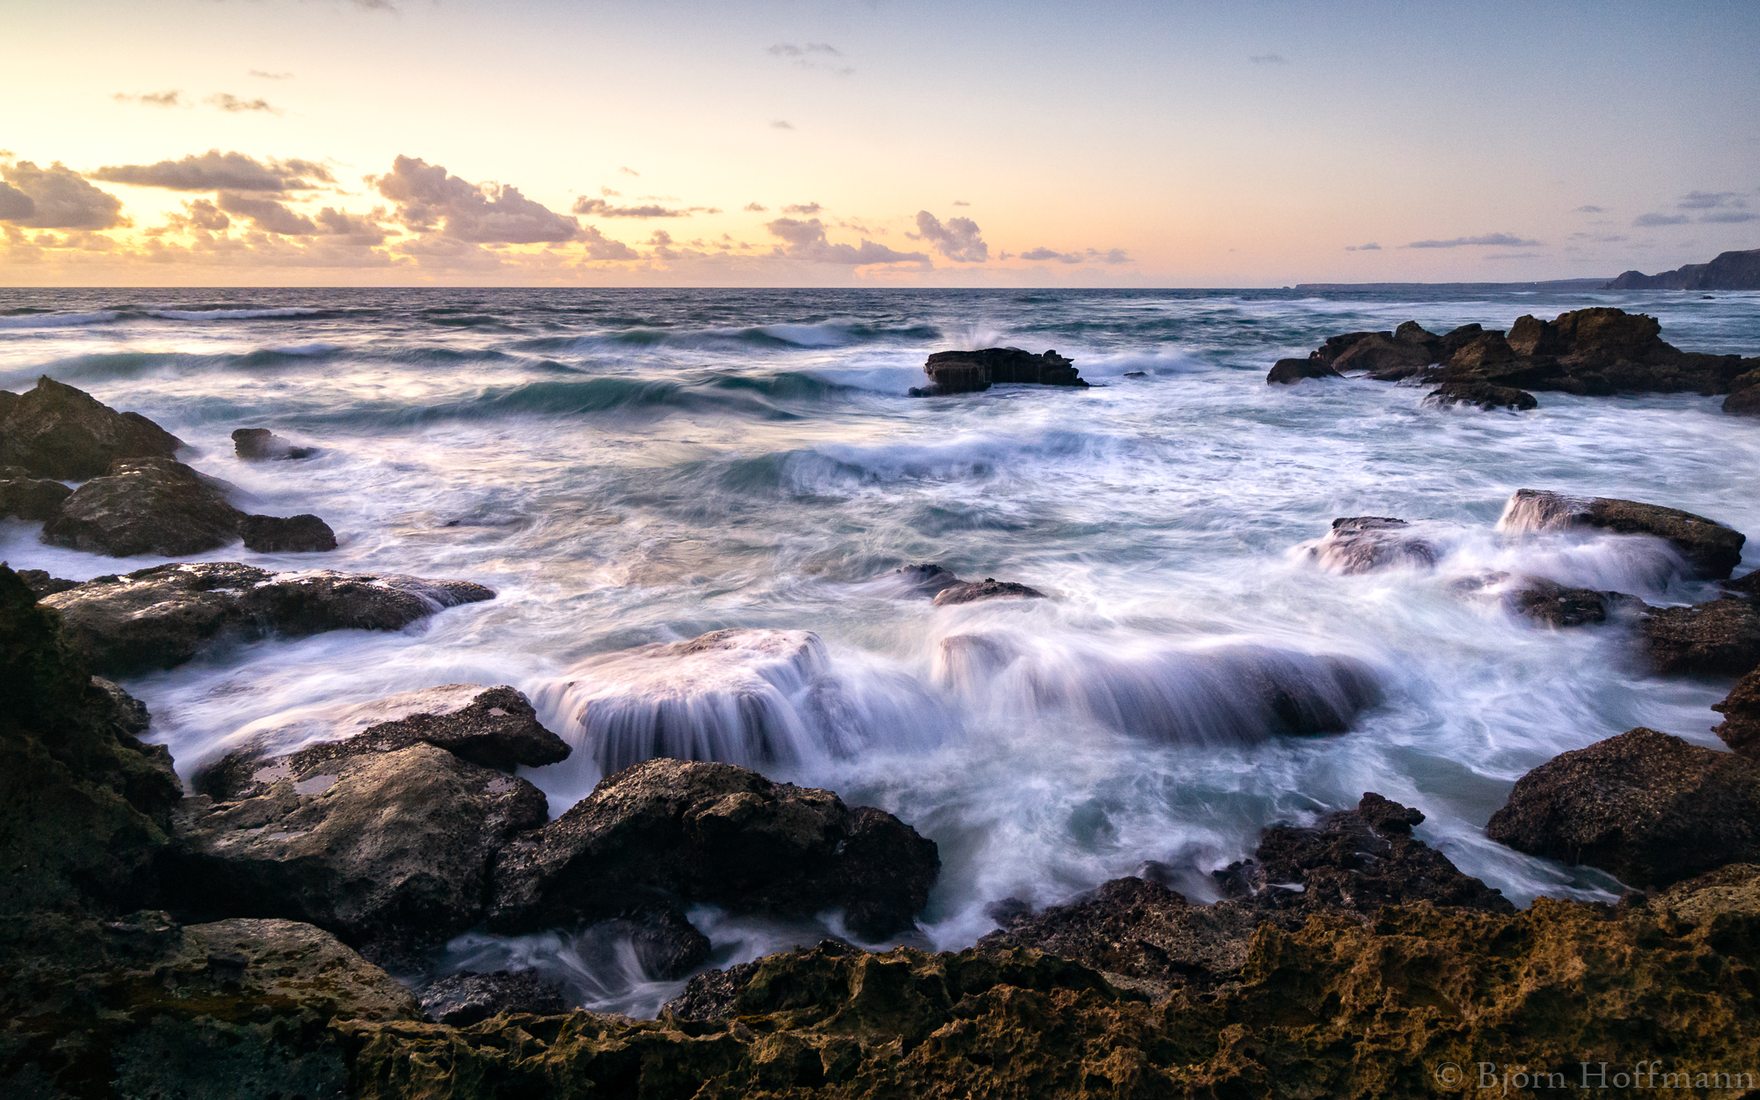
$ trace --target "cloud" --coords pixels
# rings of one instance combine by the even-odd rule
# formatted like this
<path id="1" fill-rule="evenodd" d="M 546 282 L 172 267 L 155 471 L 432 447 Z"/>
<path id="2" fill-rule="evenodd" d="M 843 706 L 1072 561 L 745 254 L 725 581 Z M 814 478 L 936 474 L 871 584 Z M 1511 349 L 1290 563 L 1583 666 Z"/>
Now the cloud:
<path id="1" fill-rule="evenodd" d="M 234 113 L 265 112 L 279 115 L 281 111 L 262 98 L 244 99 L 229 93 L 217 93 L 208 97 L 205 101 L 225 112 Z"/>
<path id="2" fill-rule="evenodd" d="M 576 215 L 618 218 L 669 218 L 686 217 L 699 213 L 720 213 L 719 209 L 711 207 L 672 208 L 657 204 L 626 206 L 613 205 L 602 198 L 590 198 L 582 196 L 575 201 L 571 210 Z M 606 189 L 608 194 L 617 194 Z"/>
<path id="3" fill-rule="evenodd" d="M 768 208 L 763 204 L 755 202 L 750 202 L 743 208 L 745 212 L 755 212 L 760 213 L 767 212 Z"/>
<path id="4" fill-rule="evenodd" d="M 379 193 L 397 205 L 399 219 L 411 229 L 424 232 L 437 227 L 441 235 L 460 241 L 478 244 L 560 243 L 580 239 L 584 232 L 575 221 L 525 197 L 515 186 L 492 184 L 476 185 L 448 173 L 443 167 L 399 154 L 390 173 L 375 179 Z"/>
<path id="5" fill-rule="evenodd" d="M 1756 220 L 1760 220 L 1760 214 L 1744 210 L 1721 210 L 1701 215 L 1697 220 L 1704 223 L 1718 223 L 1725 224 L 1742 223 Z"/>
<path id="6" fill-rule="evenodd" d="M 132 103 L 157 107 L 173 107 L 180 106 L 181 91 L 169 89 L 161 92 L 135 94 L 118 92 L 111 97 L 119 102 Z"/>
<path id="7" fill-rule="evenodd" d="M 1497 247 L 1527 247 L 1541 245 L 1540 241 L 1522 238 L 1508 233 L 1491 233 L 1486 234 L 1445 239 L 1434 239 L 1411 242 L 1406 248 L 1427 249 L 1492 246 Z"/>
<path id="8" fill-rule="evenodd" d="M 293 79 L 294 73 L 285 71 L 268 71 L 256 69 L 249 70 L 249 75 L 254 78 L 278 81 Z"/>
<path id="9" fill-rule="evenodd" d="M 95 187 L 77 173 L 57 162 L 44 169 L 27 160 L 7 166 L 0 166 L 0 176 L 8 186 L 0 195 L 0 219 L 21 227 L 72 230 L 102 230 L 123 224 L 120 200 Z"/>
<path id="10" fill-rule="evenodd" d="M 1096 250 L 1092 248 L 1074 252 L 1064 252 L 1042 247 L 1036 247 L 1020 254 L 1019 258 L 1034 262 L 1055 262 L 1065 264 L 1077 264 L 1087 262 L 1107 264 L 1122 264 L 1130 262 L 1129 254 L 1123 249 Z"/>
<path id="11" fill-rule="evenodd" d="M 189 191 L 281 192 L 312 189 L 320 183 L 333 182 L 332 175 L 322 166 L 305 160 L 261 161 L 240 153 L 211 150 L 205 154 L 188 156 L 176 161 L 167 160 L 148 165 L 109 166 L 92 173 L 92 178 L 108 182 Z"/>
<path id="12" fill-rule="evenodd" d="M 837 75 L 851 75 L 855 70 L 838 60 L 843 56 L 841 51 L 829 43 L 783 43 L 775 43 L 766 50 L 770 55 L 790 61 L 799 68 L 831 72 Z"/>
<path id="13" fill-rule="evenodd" d="M 640 253 L 619 241 L 605 237 L 597 228 L 588 226 L 581 231 L 588 258 L 594 260 L 618 261 L 640 259 Z"/>
<path id="14" fill-rule="evenodd" d="M 1262 54 L 1251 55 L 1248 60 L 1255 65 L 1285 65 L 1289 63 L 1288 59 L 1282 55 L 1274 52 Z"/>
<path id="15" fill-rule="evenodd" d="M 622 174 L 634 177 L 639 177 L 641 173 L 629 166 L 623 166 L 619 168 L 619 172 Z"/>
<path id="16" fill-rule="evenodd" d="M 923 210 L 916 214 L 917 232 L 909 235 L 914 239 L 930 242 L 939 254 L 945 258 L 959 263 L 980 263 L 989 260 L 988 246 L 981 236 L 980 227 L 970 218 L 954 217 L 944 224 L 929 211 Z"/>
<path id="17" fill-rule="evenodd" d="M 820 213 L 824 208 L 817 202 L 809 202 L 802 204 L 791 204 L 783 207 L 782 212 L 787 215 L 810 216 Z"/>
<path id="18" fill-rule="evenodd" d="M 1345 251 L 1349 252 L 1370 251 L 1377 251 L 1381 250 L 1381 246 L 1375 242 L 1368 242 L 1360 245 L 1345 246 Z"/>
<path id="19" fill-rule="evenodd" d="M 292 210 L 277 199 L 221 190 L 216 199 L 217 208 L 224 213 L 248 218 L 261 229 L 269 232 L 296 236 L 315 235 L 319 230 L 311 219 Z"/>
<path id="20" fill-rule="evenodd" d="M 1676 205 L 1679 209 L 1690 210 L 1746 207 L 1746 200 L 1737 192 L 1716 192 L 1694 191 L 1681 197 Z"/>
<path id="21" fill-rule="evenodd" d="M 787 120 L 781 119 L 777 119 L 770 122 L 770 127 L 774 129 L 791 131 L 795 129 L 794 125 Z"/>
<path id="22" fill-rule="evenodd" d="M 956 199 L 952 201 L 951 205 L 954 207 L 968 207 L 972 204 L 968 201 Z"/>
<path id="23" fill-rule="evenodd" d="M 1632 224 L 1637 227 L 1656 227 L 1678 225 L 1687 223 L 1690 219 L 1687 215 L 1651 212 L 1642 214 L 1635 218 Z"/>
<path id="24" fill-rule="evenodd" d="M 823 225 L 819 219 L 800 220 L 786 217 L 767 222 L 768 231 L 785 242 L 776 253 L 791 259 L 814 263 L 838 264 L 854 266 L 908 262 L 927 263 L 929 258 L 923 253 L 901 252 L 864 238 L 858 246 L 829 242 Z"/>
<path id="25" fill-rule="evenodd" d="M 1592 214 L 1605 213 L 1606 211 L 1604 207 L 1592 204 L 1585 204 L 1576 208 L 1574 212 L 1586 214 Z"/>

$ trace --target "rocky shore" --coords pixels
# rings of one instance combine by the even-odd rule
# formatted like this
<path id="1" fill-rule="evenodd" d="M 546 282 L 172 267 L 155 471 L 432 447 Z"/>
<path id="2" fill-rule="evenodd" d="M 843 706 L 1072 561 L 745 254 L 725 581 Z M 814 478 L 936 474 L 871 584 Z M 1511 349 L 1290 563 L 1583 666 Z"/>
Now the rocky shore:
<path id="1" fill-rule="evenodd" d="M 726 630 L 597 657 L 598 694 L 576 698 L 585 742 L 558 735 L 515 687 L 449 683 L 266 730 L 193 767 L 186 791 L 142 704 L 109 679 L 172 667 L 224 645 L 347 629 L 401 630 L 496 593 L 469 580 L 272 569 L 235 562 L 171 563 L 77 583 L 0 564 L 0 1092 L 10 1096 L 1108 1096 L 1398 1096 L 1462 1092 L 1441 1073 L 1489 1059 L 1542 1072 L 1652 1060 L 1760 1072 L 1760 578 L 1737 576 L 1746 537 L 1715 519 L 1652 503 L 1523 489 L 1508 501 L 1497 534 L 1511 540 L 1585 531 L 1640 543 L 1713 598 L 1681 607 L 1503 573 L 1457 586 L 1461 600 L 1491 593 L 1538 628 L 1615 630 L 1647 673 L 1728 684 L 1718 750 L 1642 726 L 1558 757 L 1528 772 L 1486 826 L 1487 841 L 1605 875 L 1621 899 L 1606 905 L 1542 898 L 1522 910 L 1431 845 L 1423 812 L 1372 792 L 1301 821 L 1267 822 L 1249 856 L 1216 868 L 1201 895 L 1154 864 L 1049 908 L 1011 900 L 994 908 L 995 931 L 960 952 L 859 947 L 909 939 L 942 872 L 942 850 L 909 820 L 722 760 L 656 758 L 648 734 L 711 713 L 734 716 L 703 738 L 704 755 L 783 759 L 792 717 L 778 684 L 832 707 L 821 641 L 809 630 Z M 183 441 L 47 378 L 26 395 L 0 395 L 0 505 L 70 549 L 181 556 L 232 544 L 273 552 L 321 549 L 317 517 L 247 516 L 220 485 L 175 459 Z M 1382 697 L 1375 669 L 1351 656 L 1245 646 L 1089 658 L 1087 678 L 1064 676 L 1064 657 L 973 628 L 945 638 L 937 674 L 953 692 L 1012 685 L 1154 743 L 1188 735 L 1144 715 L 1197 716 L 1240 737 L 1341 735 Z M 1730 392 L 1760 361 L 1680 353 L 1658 340 L 1654 320 L 1591 309 L 1498 332 L 1352 334 L 1273 371 L 1273 382 L 1364 369 L 1376 377 L 1435 380 L 1459 398 L 1519 407 L 1504 385 L 1597 394 L 1644 387 Z M 444 971 L 436 954 L 452 936 L 477 931 L 601 935 L 625 947 L 648 977 L 689 982 L 653 1021 L 572 1009 L 558 989 L 526 970 Z M 1312 567 L 1347 575 L 1439 568 L 1450 535 L 1422 518 L 1343 516 L 1301 553 Z M 717 969 L 692 912 L 704 905 L 762 921 L 830 914 L 849 937 Z M 925 562 L 880 579 L 948 616 L 1016 612 L 1056 597 L 1017 581 L 970 580 Z M 1000 381 L 1083 386 L 1068 360 L 1002 348 L 929 370 L 936 393 L 969 392 Z M 554 806 L 527 775 L 587 752 L 606 775 L 574 806 Z M 241 458 L 297 462 L 313 452 L 260 428 L 233 435 Z M 1171 678 L 1193 692 L 1174 706 L 1156 693 Z"/>

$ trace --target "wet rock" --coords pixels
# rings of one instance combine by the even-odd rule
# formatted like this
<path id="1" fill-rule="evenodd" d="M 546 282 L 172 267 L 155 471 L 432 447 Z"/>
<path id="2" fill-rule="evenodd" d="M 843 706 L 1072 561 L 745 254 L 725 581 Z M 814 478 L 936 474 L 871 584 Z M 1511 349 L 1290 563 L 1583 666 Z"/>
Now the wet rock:
<path id="1" fill-rule="evenodd" d="M 1343 376 L 1330 365 L 1310 356 L 1302 358 L 1286 358 L 1277 361 L 1268 373 L 1267 384 L 1293 384 L 1310 378 L 1337 378 Z"/>
<path id="2" fill-rule="evenodd" d="M 432 581 L 397 575 L 346 574 L 327 571 L 277 573 L 229 561 L 161 565 L 120 576 L 100 577 L 44 599 L 44 605 L 60 613 L 71 640 L 88 655 L 95 669 L 111 675 L 179 665 L 210 645 L 229 640 L 252 640 L 271 635 L 296 637 L 338 629 L 398 630 L 448 607 L 494 598 L 493 590 L 466 581 Z"/>
<path id="3" fill-rule="evenodd" d="M 1760 765 L 1742 756 L 1697 746 L 1671 735 L 1642 727 L 1561 755 L 1531 771 L 1517 782 L 1505 806 L 1490 818 L 1486 832 L 1492 839 L 1531 854 L 1598 867 L 1639 888 L 1665 885 L 1729 863 L 1760 860 Z"/>
<path id="4" fill-rule="evenodd" d="M 418 744 L 429 744 L 475 764 L 510 773 L 520 766 L 537 767 L 560 762 L 570 754 L 569 745 L 541 724 L 529 700 L 511 686 L 450 685 L 404 694 L 296 722 L 256 736 L 249 747 L 233 751 L 194 775 L 194 789 L 223 801 L 264 794 L 268 787 L 260 772 L 275 776 L 313 773 L 347 757 L 390 752 Z M 305 745 L 290 753 L 278 750 L 290 742 Z"/>
<path id="5" fill-rule="evenodd" d="M 55 515 L 72 491 L 69 487 L 56 480 L 34 477 L 22 467 L 6 466 L 0 468 L 0 519 L 13 518 L 34 521 L 45 521 Z"/>
<path id="6" fill-rule="evenodd" d="M 1045 594 L 1026 585 L 1015 582 L 998 581 L 993 578 L 987 578 L 979 582 L 959 582 L 945 587 L 936 593 L 932 603 L 936 606 L 945 606 L 969 603 L 992 599 L 1019 598 L 1044 598 Z"/>
<path id="7" fill-rule="evenodd" d="M 143 416 L 133 413 L 120 413 L 79 390 L 43 376 L 33 389 L 0 402 L 0 466 L 19 466 L 36 478 L 80 480 L 102 476 L 119 460 L 172 456 L 183 443 Z"/>
<path id="8" fill-rule="evenodd" d="M 1506 597 L 1506 605 L 1516 613 L 1554 627 L 1571 627 L 1603 623 L 1622 610 L 1636 611 L 1645 607 L 1641 600 L 1615 592 L 1565 586 L 1540 578 L 1528 578 Z"/>
<path id="9" fill-rule="evenodd" d="M 71 494 L 45 526 L 42 540 L 54 545 L 115 556 L 191 554 L 214 549 L 236 540 L 244 514 L 229 503 L 218 485 L 186 465 L 166 458 L 119 460 L 105 476 L 93 478 Z"/>
<path id="10" fill-rule="evenodd" d="M 945 589 L 960 583 L 960 578 L 951 571 L 936 563 L 915 563 L 895 569 L 891 575 L 901 580 L 915 592 L 924 595 L 933 596 Z"/>
<path id="11" fill-rule="evenodd" d="M 1532 394 L 1518 388 L 1481 382 L 1477 383 L 1446 383 L 1426 396 L 1425 403 L 1433 405 L 1470 405 L 1489 411 L 1500 409 L 1527 411 L 1536 408 L 1538 403 Z"/>
<path id="12" fill-rule="evenodd" d="M 192 912 L 207 915 L 269 915 L 307 921 L 331 931 L 372 958 L 395 962 L 437 945 L 481 920 L 491 860 L 514 834 L 540 826 L 548 817 L 545 796 L 526 781 L 468 762 L 426 743 L 375 753 L 343 741 L 334 755 L 304 753 L 263 762 L 231 801 L 192 797 L 179 808 L 175 825 L 180 848 L 174 879 L 178 898 Z"/>
<path id="13" fill-rule="evenodd" d="M 38 569 L 17 570 L 17 575 L 30 591 L 39 598 L 77 587 L 80 582 L 51 576 L 47 571 Z"/>
<path id="14" fill-rule="evenodd" d="M 1334 519 L 1328 534 L 1307 548 L 1309 556 L 1328 571 L 1351 575 L 1391 568 L 1432 568 L 1441 555 L 1434 541 L 1422 533 L 1422 529 L 1405 520 L 1391 517 L 1362 516 Z"/>
<path id="15" fill-rule="evenodd" d="M 1431 347 L 1425 343 L 1401 339 L 1391 333 L 1368 333 L 1356 340 L 1330 360 L 1329 365 L 1338 372 L 1361 370 L 1377 380 L 1396 381 L 1422 374 L 1436 361 Z"/>
<path id="16" fill-rule="evenodd" d="M 1756 570 L 1737 578 L 1723 582 L 1722 588 L 1727 592 L 1742 596 L 1753 597 L 1760 597 L 1760 570 Z"/>
<path id="17" fill-rule="evenodd" d="M 334 532 L 323 520 L 313 514 L 301 514 L 290 517 L 277 517 L 262 515 L 244 516 L 238 526 L 246 548 L 259 552 L 318 552 L 336 549 L 337 544 Z"/>
<path id="18" fill-rule="evenodd" d="M 1650 608 L 1639 623 L 1641 645 L 1650 664 L 1659 672 L 1671 674 L 1716 675 L 1742 675 L 1760 663 L 1760 601 L 1746 598 L 1727 597 L 1691 606 Z"/>
<path id="19" fill-rule="evenodd" d="M 1722 403 L 1722 411 L 1726 414 L 1751 417 L 1760 416 L 1760 370 L 1745 373 L 1732 381 L 1731 392 Z"/>
<path id="20" fill-rule="evenodd" d="M 930 386 L 911 389 L 911 396 L 934 396 L 982 391 L 994 384 L 1030 384 L 1082 388 L 1088 387 L 1070 360 L 1051 350 L 1036 355 L 1016 348 L 988 348 L 974 351 L 950 351 L 933 353 L 928 359 L 924 369 L 930 380 Z"/>
<path id="21" fill-rule="evenodd" d="M 310 457 L 318 453 L 317 447 L 294 445 L 268 428 L 242 428 L 234 430 L 231 434 L 237 456 L 242 459 L 259 461 L 276 460 L 298 460 Z"/>
<path id="22" fill-rule="evenodd" d="M 1723 714 L 1725 719 L 1713 730 L 1734 751 L 1752 757 L 1760 757 L 1760 668 L 1755 668 L 1738 681 L 1723 701 L 1713 705 L 1713 709 Z"/>
<path id="23" fill-rule="evenodd" d="M 1615 498 L 1581 498 L 1544 490 L 1520 489 L 1511 497 L 1498 524 L 1500 530 L 1515 532 L 1590 529 L 1661 538 L 1675 546 L 1702 579 L 1728 578 L 1740 561 L 1745 535 L 1714 520 L 1674 508 Z"/>
<path id="24" fill-rule="evenodd" d="M 940 867 L 936 846 L 890 815 L 869 807 L 848 808 L 832 791 L 775 783 L 753 772 L 729 765 L 660 759 L 648 761 L 604 779 L 589 796 L 548 826 L 509 845 L 496 866 L 490 914 L 492 927 L 517 931 L 613 916 L 628 908 L 670 909 L 696 902 L 720 905 L 735 911 L 801 917 L 828 909 L 844 909 L 851 928 L 864 937 L 880 938 L 911 926 Z"/>
<path id="25" fill-rule="evenodd" d="M 424 986 L 419 994 L 422 1011 L 433 1021 L 455 1027 L 467 1027 L 503 1013 L 558 1014 L 568 1010 L 560 987 L 532 971 L 511 972 L 502 970 L 489 973 L 459 973 L 445 976 Z"/>

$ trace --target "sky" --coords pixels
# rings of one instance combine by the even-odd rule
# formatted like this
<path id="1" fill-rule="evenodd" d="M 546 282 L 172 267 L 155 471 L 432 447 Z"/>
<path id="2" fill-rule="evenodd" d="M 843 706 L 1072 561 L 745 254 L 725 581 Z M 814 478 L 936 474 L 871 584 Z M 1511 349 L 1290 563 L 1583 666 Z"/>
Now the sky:
<path id="1" fill-rule="evenodd" d="M 1271 2 L 957 0 L 0 0 L 0 285 L 198 285 L 1279 286 L 1301 282 L 1516 281 L 1662 270 L 1760 243 L 1760 2 Z"/>

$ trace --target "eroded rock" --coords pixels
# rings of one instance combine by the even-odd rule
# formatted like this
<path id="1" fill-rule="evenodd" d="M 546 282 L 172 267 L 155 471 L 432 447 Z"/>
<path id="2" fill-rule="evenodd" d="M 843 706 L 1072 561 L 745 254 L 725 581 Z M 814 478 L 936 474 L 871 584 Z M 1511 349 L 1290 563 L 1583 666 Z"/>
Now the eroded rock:
<path id="1" fill-rule="evenodd" d="M 567 1009 L 560 987 L 532 971 L 500 971 L 488 973 L 460 973 L 448 975 L 429 983 L 420 990 L 421 1007 L 430 1020 L 450 1026 L 466 1027 L 502 1013 L 559 1014 Z"/>
<path id="2" fill-rule="evenodd" d="M 1680 607 L 1654 607 L 1647 610 L 1638 625 L 1642 647 L 1649 664 L 1661 673 L 1724 676 L 1742 675 L 1760 663 L 1760 602 L 1750 598 L 1726 597 L 1704 603 Z"/>
<path id="3" fill-rule="evenodd" d="M 219 485 L 186 465 L 165 457 L 120 460 L 103 476 L 93 478 L 72 493 L 45 526 L 42 539 L 50 544 L 114 556 L 194 554 L 217 548 L 236 540 L 245 514 L 228 501 Z"/>
<path id="4" fill-rule="evenodd" d="M 1756 668 L 1738 681 L 1723 701 L 1713 705 L 1713 709 L 1723 714 L 1725 719 L 1713 730 L 1735 751 L 1751 757 L 1760 757 L 1760 668 Z"/>
<path id="5" fill-rule="evenodd" d="M 81 480 L 103 476 L 118 460 L 173 456 L 183 442 L 137 413 L 120 413 L 79 390 L 43 376 L 33 389 L 0 402 L 0 466 L 19 466 L 36 478 Z"/>
<path id="6" fill-rule="evenodd" d="M 1656 536 L 1674 545 L 1702 579 L 1728 578 L 1740 561 L 1745 535 L 1721 523 L 1680 509 L 1622 499 L 1576 497 L 1544 490 L 1520 489 L 1509 500 L 1497 527 L 1508 532 L 1596 529 L 1622 534 Z"/>

